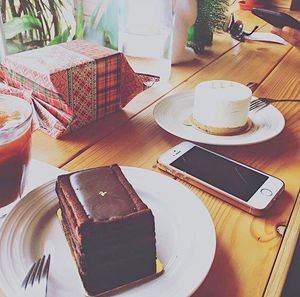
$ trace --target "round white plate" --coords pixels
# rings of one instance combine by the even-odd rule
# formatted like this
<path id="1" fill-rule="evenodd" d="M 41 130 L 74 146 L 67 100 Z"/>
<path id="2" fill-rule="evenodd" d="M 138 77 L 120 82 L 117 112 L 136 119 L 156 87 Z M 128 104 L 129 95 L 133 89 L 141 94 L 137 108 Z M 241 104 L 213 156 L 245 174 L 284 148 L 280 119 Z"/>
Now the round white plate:
<path id="1" fill-rule="evenodd" d="M 278 135 L 283 129 L 285 125 L 285 121 L 283 116 L 278 109 L 271 105 L 259 111 L 250 111 L 249 116 L 253 123 L 252 128 L 242 134 L 230 136 L 221 136 L 208 134 L 197 129 L 191 126 L 187 126 L 182 123 L 192 114 L 194 95 L 194 91 L 191 90 L 166 97 L 155 106 L 153 114 L 158 125 L 168 132 L 184 139 L 201 143 L 216 145 L 245 145 L 263 142 L 268 140 Z"/>
<path id="2" fill-rule="evenodd" d="M 199 198 L 189 189 L 178 182 L 164 175 L 148 170 L 130 167 L 121 167 L 124 173 L 144 202 L 152 209 L 155 219 L 158 256 L 164 265 L 165 270 L 163 274 L 157 278 L 146 283 L 119 294 L 121 296 L 141 296 L 145 297 L 162 296 L 189 296 L 199 287 L 205 278 L 212 264 L 216 247 L 216 238 L 214 226 L 209 213 Z M 51 253 L 51 263 L 47 297 L 78 297 L 84 296 L 79 277 L 76 268 L 60 225 L 56 216 L 58 202 L 54 188 L 56 182 L 52 181 L 36 189 L 23 198 L 6 218 L 0 231 L 0 287 L 9 296 L 18 296 L 18 288 L 32 263 L 44 253 Z"/>

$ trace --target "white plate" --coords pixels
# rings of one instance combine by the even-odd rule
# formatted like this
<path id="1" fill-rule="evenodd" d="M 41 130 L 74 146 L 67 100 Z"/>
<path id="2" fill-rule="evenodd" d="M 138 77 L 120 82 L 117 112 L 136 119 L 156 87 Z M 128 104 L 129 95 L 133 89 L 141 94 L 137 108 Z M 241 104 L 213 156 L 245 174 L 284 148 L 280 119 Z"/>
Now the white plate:
<path id="1" fill-rule="evenodd" d="M 164 264 L 165 270 L 163 274 L 156 279 L 120 294 L 120 296 L 166 296 L 187 296 L 192 294 L 203 282 L 212 264 L 216 247 L 216 238 L 214 226 L 208 211 L 199 198 L 185 186 L 170 178 L 155 172 L 143 169 L 122 166 L 122 170 L 143 200 L 153 211 L 155 218 L 158 256 Z M 73 297 L 84 296 L 77 271 L 56 215 L 58 203 L 54 188 L 54 180 L 36 189 L 23 198 L 6 218 L 0 231 L 0 287 L 9 296 L 18 296 L 18 288 L 31 264 L 45 252 L 51 252 L 52 260 L 49 278 L 48 297 L 68 296 Z"/>
<path id="2" fill-rule="evenodd" d="M 197 129 L 191 126 L 187 126 L 182 123 L 192 114 L 194 95 L 194 90 L 180 93 L 166 97 L 155 106 L 153 114 L 158 125 L 168 132 L 184 139 L 201 143 L 216 145 L 245 145 L 263 142 L 268 140 L 278 135 L 283 129 L 285 125 L 285 121 L 283 116 L 278 109 L 271 105 L 257 112 L 253 111 L 249 112 L 249 118 L 252 120 L 253 124 L 252 128 L 242 134 L 231 136 L 221 136 L 208 134 Z"/>

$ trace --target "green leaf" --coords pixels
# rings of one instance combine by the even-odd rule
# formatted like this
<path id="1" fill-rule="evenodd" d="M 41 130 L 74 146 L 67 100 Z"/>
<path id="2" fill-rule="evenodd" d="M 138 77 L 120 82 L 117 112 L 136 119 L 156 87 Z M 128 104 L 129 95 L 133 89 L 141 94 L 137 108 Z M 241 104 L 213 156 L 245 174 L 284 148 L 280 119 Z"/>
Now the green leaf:
<path id="1" fill-rule="evenodd" d="M 75 15 L 76 25 L 76 29 L 75 38 L 78 39 L 83 39 L 85 31 L 85 27 L 84 12 L 83 1 L 81 0 L 76 11 L 76 17 Z"/>
<path id="2" fill-rule="evenodd" d="M 227 12 L 230 5 L 231 5 L 229 0 L 198 0 L 198 13 L 197 20 L 195 26 L 200 26 L 202 27 L 205 23 L 208 27 L 209 31 L 214 32 L 222 32 L 224 24 L 227 19 L 228 12 L 227 14 Z"/>
<path id="3" fill-rule="evenodd" d="M 10 39 L 17 35 L 17 34 L 30 30 L 36 29 L 40 29 L 42 26 L 40 20 L 32 16 L 28 15 L 25 15 L 21 17 L 15 17 L 13 18 L 9 21 L 4 24 L 3 25 L 4 30 L 6 39 Z"/>
<path id="4" fill-rule="evenodd" d="M 15 42 L 12 40 L 8 40 L 6 44 L 7 44 L 8 53 L 11 54 L 13 54 L 27 50 L 26 46 L 25 46 L 22 44 Z"/>
<path id="5" fill-rule="evenodd" d="M 48 44 L 49 45 L 53 45 L 61 43 L 66 42 L 70 36 L 71 28 L 72 27 L 68 27 L 62 34 L 58 35 L 51 40 Z"/>
<path id="6" fill-rule="evenodd" d="M 195 34 L 194 30 L 195 32 L 194 27 L 194 25 L 193 25 L 189 27 L 187 31 L 188 35 L 188 41 L 193 41 L 194 39 Z"/>
<path id="7" fill-rule="evenodd" d="M 103 22 L 103 8 L 102 6 L 104 5 L 103 2 L 99 2 L 98 4 L 92 13 L 91 18 L 90 16 L 89 28 L 87 29 L 102 32 L 104 31 Z"/>
<path id="8" fill-rule="evenodd" d="M 116 49 L 113 44 L 112 39 L 113 41 L 113 36 L 112 32 L 106 31 L 104 31 L 104 46 L 107 47 L 111 48 Z"/>

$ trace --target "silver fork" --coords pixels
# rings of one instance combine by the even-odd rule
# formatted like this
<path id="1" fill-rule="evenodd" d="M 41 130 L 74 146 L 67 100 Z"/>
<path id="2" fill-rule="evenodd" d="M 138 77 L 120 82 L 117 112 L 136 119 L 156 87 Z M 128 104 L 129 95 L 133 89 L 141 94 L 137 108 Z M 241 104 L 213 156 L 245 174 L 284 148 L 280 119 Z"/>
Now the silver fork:
<path id="1" fill-rule="evenodd" d="M 258 98 L 252 101 L 251 101 L 249 110 L 251 111 L 253 110 L 258 111 L 266 107 L 270 104 L 271 104 L 275 102 L 300 102 L 300 100 L 294 99 L 275 99 L 260 97 L 262 98 Z"/>
<path id="2" fill-rule="evenodd" d="M 26 294 L 23 296 L 40 297 L 45 297 L 47 294 L 47 288 L 48 278 L 50 266 L 51 255 L 49 254 L 46 261 L 46 256 L 44 255 L 37 261 L 34 263 L 25 277 L 20 287 L 24 289 Z"/>

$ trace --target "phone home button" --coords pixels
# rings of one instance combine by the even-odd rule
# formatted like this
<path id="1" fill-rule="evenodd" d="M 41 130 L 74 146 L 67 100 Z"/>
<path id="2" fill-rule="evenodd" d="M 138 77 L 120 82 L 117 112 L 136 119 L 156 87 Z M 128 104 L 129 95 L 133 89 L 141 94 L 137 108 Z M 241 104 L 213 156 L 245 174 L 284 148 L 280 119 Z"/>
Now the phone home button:
<path id="1" fill-rule="evenodd" d="M 265 196 L 272 196 L 273 194 L 271 190 L 264 188 L 260 190 L 261 194 Z"/>

